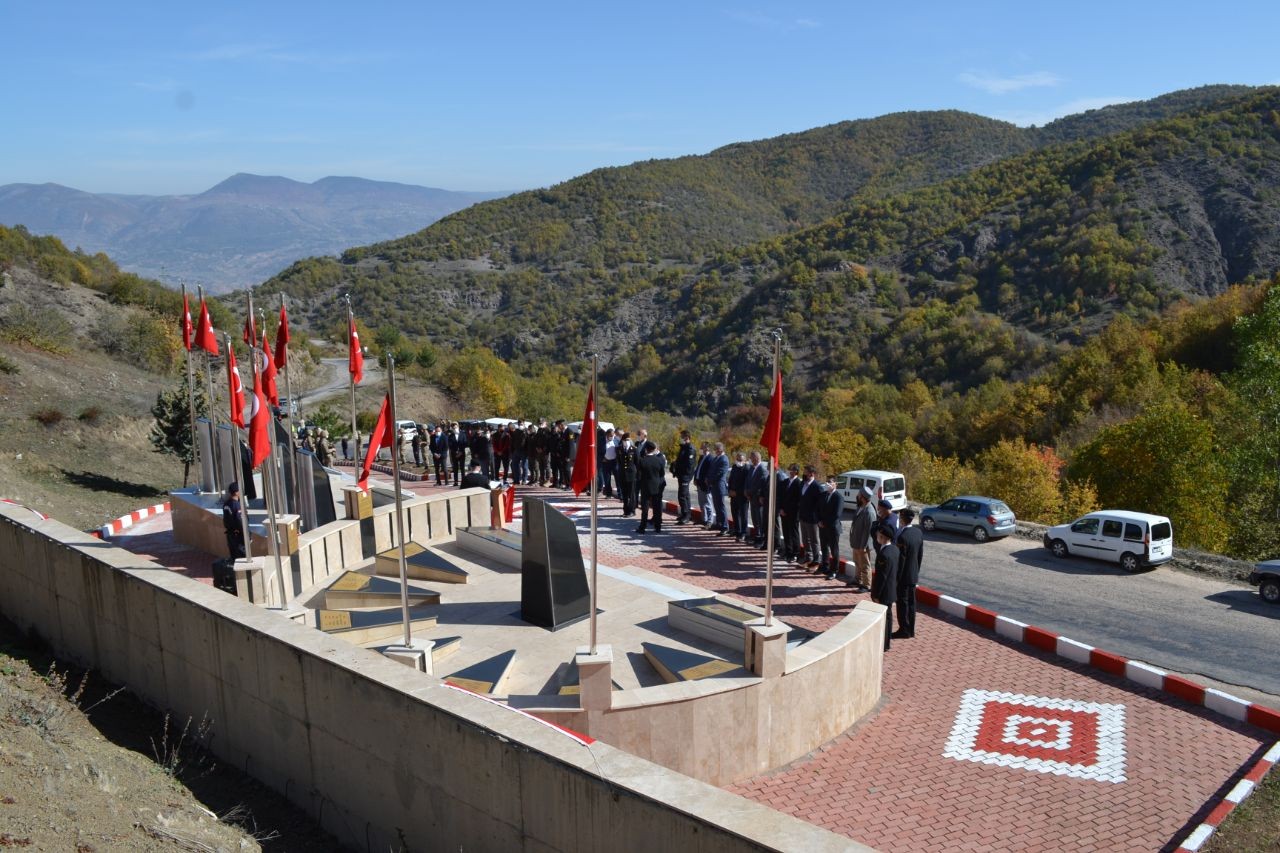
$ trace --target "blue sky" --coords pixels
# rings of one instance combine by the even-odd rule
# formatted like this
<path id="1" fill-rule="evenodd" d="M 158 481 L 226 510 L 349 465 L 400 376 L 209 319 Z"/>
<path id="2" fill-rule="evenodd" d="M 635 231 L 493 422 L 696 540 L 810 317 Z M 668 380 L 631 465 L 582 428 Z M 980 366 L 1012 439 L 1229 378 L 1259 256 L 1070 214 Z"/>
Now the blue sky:
<path id="1" fill-rule="evenodd" d="M 5 119 L 0 128 L 0 183 L 51 181 L 95 192 L 186 193 L 202 191 L 235 172 L 277 174 L 308 182 L 327 175 L 351 175 L 463 190 L 507 190 L 549 185 L 601 166 L 705 152 L 726 144 L 903 110 L 961 109 L 1026 125 L 1102 105 L 1210 83 L 1280 84 L 1280 3 L 1082 2 L 1064 3 L 782 2 L 516 3 L 377 2 L 33 3 L 0 0 Z"/>

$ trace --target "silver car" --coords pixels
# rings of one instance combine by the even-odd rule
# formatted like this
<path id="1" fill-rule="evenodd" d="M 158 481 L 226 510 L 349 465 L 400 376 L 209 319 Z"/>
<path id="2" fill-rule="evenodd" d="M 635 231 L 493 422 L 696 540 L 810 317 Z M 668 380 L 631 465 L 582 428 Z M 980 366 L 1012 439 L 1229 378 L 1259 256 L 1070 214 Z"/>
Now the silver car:
<path id="1" fill-rule="evenodd" d="M 944 529 L 967 533 L 979 542 L 1012 534 L 1016 528 L 1016 518 L 1011 509 L 1000 500 L 979 496 L 960 496 L 933 507 L 927 507 L 920 513 L 920 524 L 925 531 Z"/>

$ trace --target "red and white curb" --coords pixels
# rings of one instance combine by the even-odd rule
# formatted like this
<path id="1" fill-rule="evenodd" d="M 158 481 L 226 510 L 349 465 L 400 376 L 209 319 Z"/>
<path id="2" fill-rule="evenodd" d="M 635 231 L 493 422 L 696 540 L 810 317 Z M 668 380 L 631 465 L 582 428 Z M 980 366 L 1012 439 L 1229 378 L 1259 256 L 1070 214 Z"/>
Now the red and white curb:
<path id="1" fill-rule="evenodd" d="M 1068 638 L 1059 634 L 1005 617 L 985 608 L 945 595 L 924 586 L 917 586 L 917 603 L 936 608 L 951 616 L 995 631 L 998 635 L 1100 670 L 1146 687 L 1164 692 L 1195 705 L 1200 705 L 1237 721 L 1246 723 L 1280 735 L 1280 711 L 1202 685 L 1142 662 L 1129 659 Z M 1205 821 L 1189 834 L 1176 850 L 1197 852 L 1232 810 L 1250 795 L 1272 767 L 1280 761 L 1280 741 L 1274 745 L 1212 809 Z"/>
<path id="2" fill-rule="evenodd" d="M 139 522 L 145 519 L 162 513 L 172 511 L 170 502 L 165 502 L 136 510 L 127 515 L 123 516 L 103 525 L 96 530 L 89 532 L 95 537 L 106 540 Z"/>
<path id="3" fill-rule="evenodd" d="M 1248 797 L 1276 763 L 1280 762 L 1280 741 L 1272 746 L 1264 756 L 1256 762 L 1250 771 L 1224 797 L 1209 814 L 1204 821 L 1187 836 L 1176 850 L 1181 851 L 1199 851 L 1229 814 Z"/>

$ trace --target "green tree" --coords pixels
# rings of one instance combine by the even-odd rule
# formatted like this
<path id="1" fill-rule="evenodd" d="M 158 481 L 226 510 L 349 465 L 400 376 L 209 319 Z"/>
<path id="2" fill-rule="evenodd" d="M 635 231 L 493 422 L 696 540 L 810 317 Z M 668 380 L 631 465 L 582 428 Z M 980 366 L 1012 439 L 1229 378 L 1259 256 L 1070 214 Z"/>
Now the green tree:
<path id="1" fill-rule="evenodd" d="M 196 460 L 196 446 L 191 427 L 188 399 L 188 386 L 185 377 L 177 387 L 159 393 L 151 410 L 154 420 L 148 435 L 154 452 L 174 455 L 183 465 L 183 486 L 187 486 L 190 466 Z M 197 417 L 207 414 L 209 401 L 201 390 L 196 390 L 195 403 Z M 201 379 L 197 374 L 196 383 L 197 389 L 201 388 Z"/>
<path id="2" fill-rule="evenodd" d="M 1108 506 L 1168 516 L 1174 524 L 1175 534 L 1184 543 L 1215 551 L 1226 545 L 1226 500 L 1229 490 L 1227 470 L 1216 451 L 1212 425 L 1195 416 L 1182 401 L 1166 399 L 1147 408 L 1135 418 L 1103 429 L 1095 438 L 1076 452 L 1069 469 L 1073 478 L 1088 478 L 1096 485 L 1099 502 Z"/>
<path id="3" fill-rule="evenodd" d="M 1234 331 L 1238 367 L 1226 380 L 1237 401 L 1218 420 L 1224 439 L 1232 495 L 1231 552 L 1245 558 L 1269 557 L 1280 544 L 1280 285 L 1280 280 L 1274 280 L 1259 310 L 1237 320 Z"/>
<path id="4" fill-rule="evenodd" d="M 1060 463 L 1052 452 L 1017 438 L 1001 440 L 978 455 L 975 461 L 979 490 L 1008 504 L 1019 518 L 1056 524 L 1062 509 L 1062 502 L 1058 479 Z"/>

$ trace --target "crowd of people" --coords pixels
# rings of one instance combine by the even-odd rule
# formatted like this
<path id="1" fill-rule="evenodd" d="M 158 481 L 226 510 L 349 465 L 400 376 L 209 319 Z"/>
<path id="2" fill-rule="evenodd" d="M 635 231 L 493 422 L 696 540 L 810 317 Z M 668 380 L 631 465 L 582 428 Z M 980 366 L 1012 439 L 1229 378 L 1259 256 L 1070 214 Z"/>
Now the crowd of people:
<path id="1" fill-rule="evenodd" d="M 915 595 L 923 550 L 923 536 L 910 507 L 897 512 L 867 488 L 856 494 L 848 534 L 852 573 L 841 579 L 841 542 L 844 537 L 845 499 L 833 475 L 820 478 L 815 466 L 790 465 L 771 475 L 769 462 L 758 452 L 728 454 L 721 442 L 695 444 L 690 432 L 682 432 L 674 461 L 669 461 L 644 428 L 632 432 L 608 428 L 597 430 L 597 494 L 620 501 L 624 519 L 639 516 L 636 534 L 662 531 L 668 473 L 676 482 L 676 525 L 693 525 L 697 508 L 703 528 L 760 550 L 767 548 L 765 520 L 773 507 L 776 557 L 784 563 L 846 585 L 891 609 L 884 640 L 912 638 L 915 630 Z M 569 490 L 580 435 L 562 420 L 518 421 L 502 425 L 454 421 L 419 427 L 409 441 L 398 441 L 402 463 L 410 453 L 414 464 L 434 474 L 436 485 L 475 486 L 496 481 Z M 770 503 L 770 476 L 775 477 L 775 501 Z M 896 605 L 898 629 L 891 630 Z"/>

